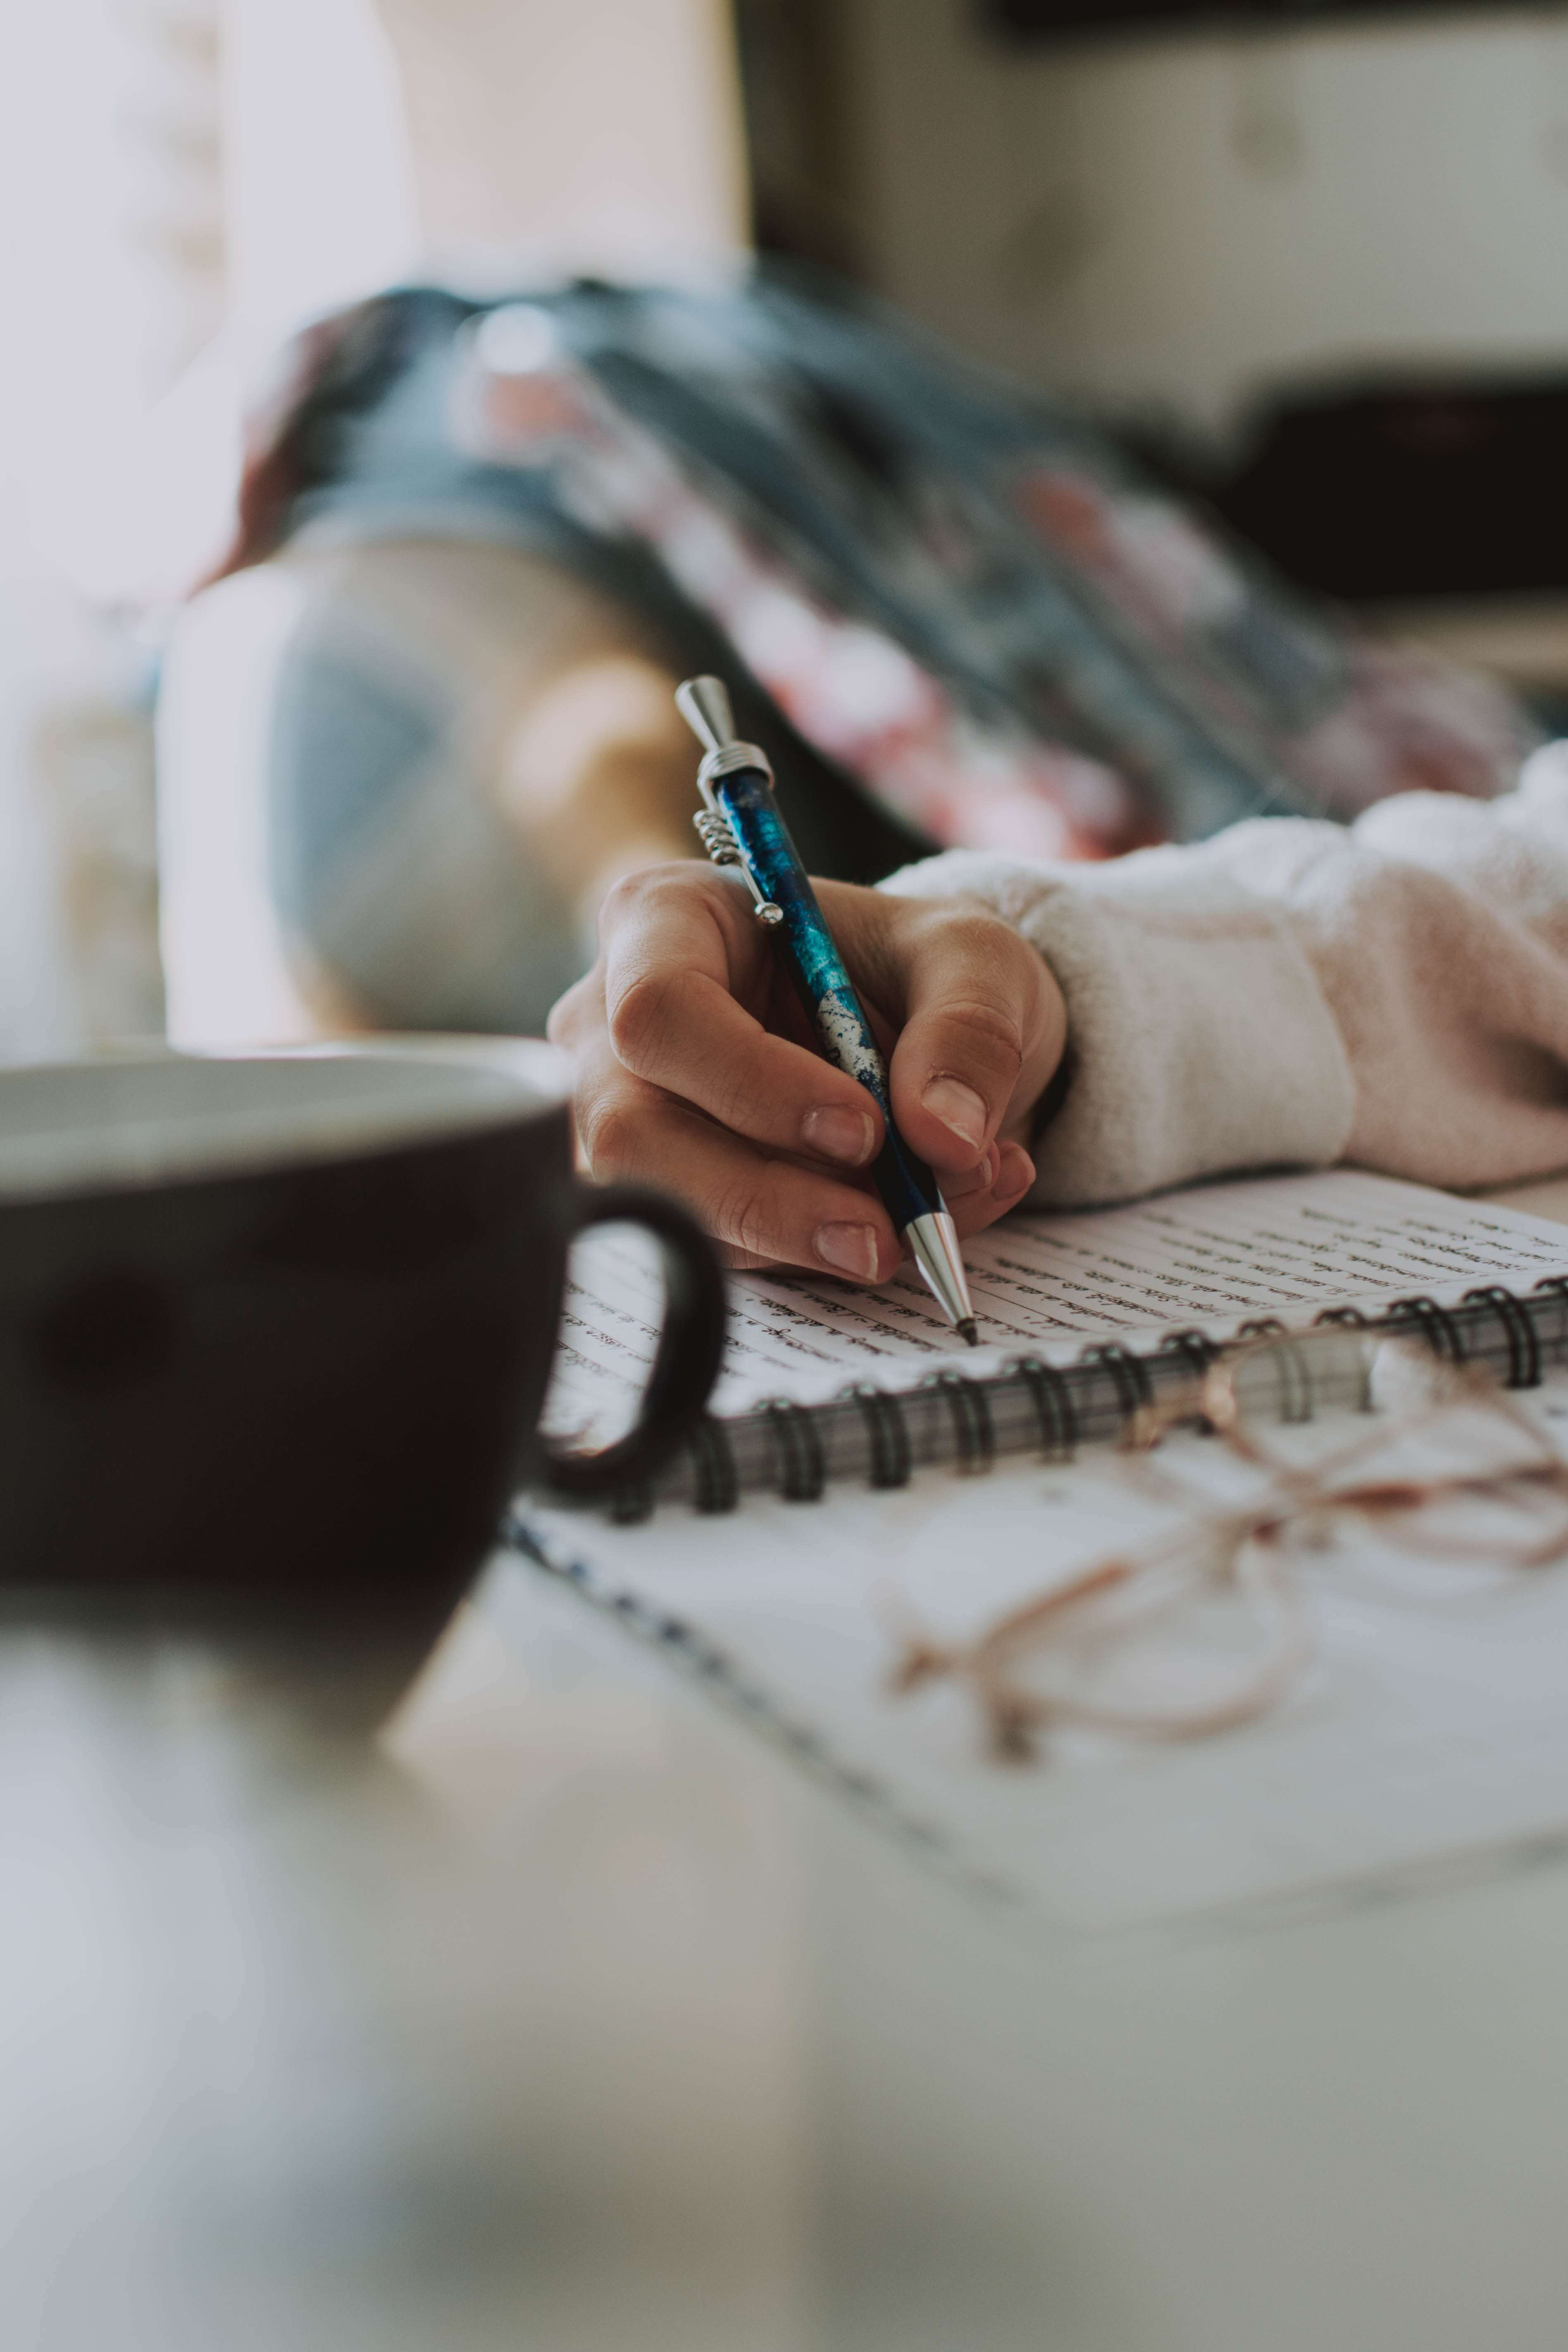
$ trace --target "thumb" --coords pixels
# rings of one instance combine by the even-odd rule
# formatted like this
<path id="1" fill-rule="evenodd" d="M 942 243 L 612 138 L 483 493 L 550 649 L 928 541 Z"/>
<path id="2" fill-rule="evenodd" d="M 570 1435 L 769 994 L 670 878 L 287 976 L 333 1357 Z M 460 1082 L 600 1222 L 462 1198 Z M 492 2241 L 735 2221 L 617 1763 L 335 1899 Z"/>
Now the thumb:
<path id="1" fill-rule="evenodd" d="M 1043 960 L 1015 930 L 989 912 L 928 908 L 894 948 L 903 969 L 904 1024 L 891 1061 L 890 1080 L 895 1118 L 908 1142 L 939 1171 L 968 1170 L 980 1160 L 1010 1118 L 1017 1118 L 1037 1100 L 1058 1062 L 1065 1037 L 1065 1013 Z"/>

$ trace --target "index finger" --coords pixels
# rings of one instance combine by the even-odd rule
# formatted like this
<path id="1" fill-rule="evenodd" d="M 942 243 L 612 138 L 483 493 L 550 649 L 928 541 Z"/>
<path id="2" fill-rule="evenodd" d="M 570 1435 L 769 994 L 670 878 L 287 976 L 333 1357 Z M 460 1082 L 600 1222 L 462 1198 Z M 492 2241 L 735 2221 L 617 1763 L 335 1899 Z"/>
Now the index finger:
<path id="1" fill-rule="evenodd" d="M 731 1131 L 774 1150 L 807 1154 L 855 1167 L 865 1165 L 880 1147 L 883 1125 L 876 1103 L 858 1082 L 807 1048 L 773 1034 L 738 1000 L 737 992 L 764 983 L 770 944 L 758 934 L 734 885 L 720 877 L 700 888 L 678 867 L 644 875 L 625 887 L 626 902 L 605 926 L 605 996 L 611 1043 L 618 1061 L 634 1075 L 702 1109 Z M 715 888 L 735 893 L 734 912 Z"/>

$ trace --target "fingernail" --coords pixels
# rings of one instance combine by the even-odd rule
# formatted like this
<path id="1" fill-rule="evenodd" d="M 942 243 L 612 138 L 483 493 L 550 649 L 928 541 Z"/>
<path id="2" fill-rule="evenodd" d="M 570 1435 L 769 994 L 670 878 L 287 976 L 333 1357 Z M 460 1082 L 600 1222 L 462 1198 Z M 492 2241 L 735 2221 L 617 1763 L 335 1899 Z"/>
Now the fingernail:
<path id="1" fill-rule="evenodd" d="M 996 1146 L 993 1143 L 973 1169 L 953 1173 L 944 1173 L 942 1181 L 942 1195 L 949 1200 L 965 1197 L 973 1193 L 992 1189 L 999 1174 L 1001 1156 Z"/>
<path id="2" fill-rule="evenodd" d="M 817 1257 L 835 1270 L 864 1280 L 875 1280 L 878 1271 L 878 1240 L 876 1229 L 871 1225 L 850 1223 L 828 1223 L 818 1227 L 813 1239 Z"/>
<path id="3" fill-rule="evenodd" d="M 869 1114 L 837 1107 L 819 1107 L 808 1112 L 802 1124 L 803 1141 L 811 1152 L 853 1166 L 860 1166 L 871 1156 L 875 1141 L 875 1128 Z"/>
<path id="4" fill-rule="evenodd" d="M 1005 1164 L 1000 1168 L 994 1189 L 998 1200 L 1008 1201 L 1026 1191 L 1035 1180 L 1037 1172 L 1035 1164 L 1027 1152 L 1018 1146 L 1009 1146 L 1005 1156 Z"/>
<path id="5" fill-rule="evenodd" d="M 936 1076 L 929 1081 L 922 1094 L 922 1105 L 967 1146 L 977 1151 L 982 1144 L 987 1121 L 986 1106 L 978 1093 L 965 1083 L 952 1076 Z"/>

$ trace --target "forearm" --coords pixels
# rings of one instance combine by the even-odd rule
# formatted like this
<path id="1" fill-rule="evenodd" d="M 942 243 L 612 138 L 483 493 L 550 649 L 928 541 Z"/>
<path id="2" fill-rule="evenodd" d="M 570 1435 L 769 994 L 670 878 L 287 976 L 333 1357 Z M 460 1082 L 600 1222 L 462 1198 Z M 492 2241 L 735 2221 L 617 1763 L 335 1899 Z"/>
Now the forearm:
<path id="1" fill-rule="evenodd" d="M 1009 919 L 1045 955 L 1067 997 L 1073 1072 L 1058 1113 L 1038 1140 L 1036 1198 L 1058 1206 L 1110 1200 L 1234 1169 L 1353 1160 L 1394 1173 L 1456 1186 L 1501 1181 L 1568 1163 L 1568 777 L 1541 754 L 1519 792 L 1493 803 L 1410 794 L 1377 806 L 1353 828 L 1300 821 L 1251 823 L 1198 846 L 1142 853 L 1100 867 L 1032 866 L 959 852 L 907 870 L 886 886 L 902 894 L 975 896 Z"/>
<path id="2" fill-rule="evenodd" d="M 1197 852 L 1163 853 L 1102 868 L 1028 869 L 992 856 L 955 852 L 894 877 L 889 887 L 932 895 L 961 887 L 1007 918 L 1044 955 L 1067 998 L 1071 1069 L 1058 1109 L 1036 1142 L 1037 1200 L 1063 1208 L 1125 1198 L 1238 1167 L 1330 1162 L 1342 1153 L 1351 1129 L 1354 1093 L 1343 1045 L 1310 963 L 1285 927 Z"/>
<path id="3" fill-rule="evenodd" d="M 614 882 L 643 866 L 698 854 L 690 820 L 694 799 L 690 739 L 674 706 L 675 677 L 647 656 L 611 645 L 542 682 L 516 711 L 507 733 L 499 796 L 501 812 L 525 855 L 538 861 L 574 913 L 590 950 L 599 905 Z"/>

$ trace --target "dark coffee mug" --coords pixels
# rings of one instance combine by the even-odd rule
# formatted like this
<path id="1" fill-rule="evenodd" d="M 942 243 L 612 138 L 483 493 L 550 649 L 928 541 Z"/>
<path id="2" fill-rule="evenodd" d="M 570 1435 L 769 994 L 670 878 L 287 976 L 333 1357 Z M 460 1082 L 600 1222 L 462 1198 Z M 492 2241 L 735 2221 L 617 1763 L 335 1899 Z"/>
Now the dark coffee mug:
<path id="1" fill-rule="evenodd" d="M 655 1194 L 576 1181 L 562 1065 L 546 1045 L 430 1036 L 217 1059 L 163 1055 L 0 1072 L 0 1583 L 15 1588 L 204 1593 L 320 1619 L 374 1612 L 439 1622 L 492 1543 L 508 1493 L 531 1476 L 586 1494 L 647 1478 L 701 1412 L 722 1351 L 723 1277 L 711 1246 L 686 1213 Z M 536 1432 L 561 1318 L 569 1240 L 587 1225 L 615 1221 L 643 1224 L 658 1239 L 668 1276 L 664 1328 L 637 1423 L 601 1454 L 552 1457 Z"/>

